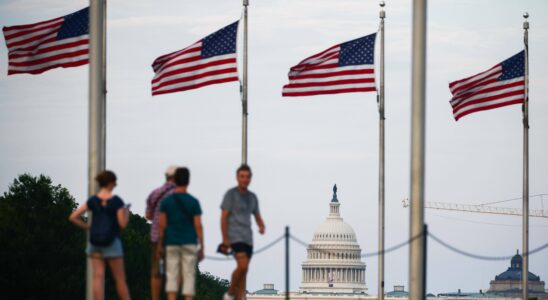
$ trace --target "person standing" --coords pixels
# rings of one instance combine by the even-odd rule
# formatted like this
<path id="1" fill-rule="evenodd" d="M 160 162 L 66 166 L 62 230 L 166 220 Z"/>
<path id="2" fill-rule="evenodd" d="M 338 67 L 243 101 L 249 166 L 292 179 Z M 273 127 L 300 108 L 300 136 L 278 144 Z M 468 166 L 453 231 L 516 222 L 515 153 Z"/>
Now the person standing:
<path id="1" fill-rule="evenodd" d="M 226 249 L 231 248 L 236 262 L 237 266 L 232 274 L 230 286 L 228 290 L 224 295 L 223 300 L 243 300 L 245 295 L 246 285 L 246 278 L 251 257 L 253 253 L 253 241 L 251 225 L 251 216 L 253 215 L 258 226 L 260 235 L 265 233 L 265 226 L 259 210 L 258 197 L 248 189 L 251 181 L 252 175 L 250 167 L 246 165 L 241 165 L 236 172 L 237 186 L 228 190 L 225 195 L 221 207 L 221 228 L 223 241 L 222 246 Z"/>
<path id="2" fill-rule="evenodd" d="M 129 221 L 129 206 L 125 206 L 123 200 L 112 193 L 117 181 L 116 175 L 111 171 L 106 170 L 96 175 L 96 180 L 99 185 L 99 192 L 95 195 L 89 198 L 86 203 L 77 208 L 69 217 L 69 220 L 78 226 L 89 231 L 89 239 L 86 251 L 92 262 L 93 278 L 92 288 L 95 300 L 104 300 L 104 292 L 105 265 L 107 262 L 116 283 L 116 290 L 120 299 L 125 300 L 131 300 L 126 280 L 124 266 L 122 243 L 120 239 L 120 230 L 125 228 Z M 80 217 L 88 210 L 92 212 L 92 217 L 91 226 Z"/>
<path id="3" fill-rule="evenodd" d="M 165 183 L 161 186 L 153 190 L 148 197 L 146 203 L 146 218 L 152 222 L 150 235 L 151 243 L 151 300 L 160 300 L 160 296 L 162 285 L 162 280 L 163 272 L 160 268 L 160 261 L 162 258 L 157 256 L 158 247 L 162 247 L 162 245 L 158 244 L 158 231 L 160 215 L 160 203 L 162 199 L 172 194 L 175 188 L 174 178 L 176 167 L 170 165 L 165 172 Z"/>
<path id="4" fill-rule="evenodd" d="M 182 282 L 182 286 L 181 293 L 186 300 L 193 300 L 195 293 L 195 287 L 197 263 L 204 258 L 204 244 L 203 229 L 201 221 L 201 216 L 202 212 L 199 202 L 196 198 L 189 194 L 187 190 L 189 185 L 190 173 L 187 168 L 177 168 L 175 172 L 174 179 L 176 186 L 174 193 L 163 200 L 160 205 L 159 233 L 158 242 L 159 245 L 165 244 L 166 264 L 166 289 L 168 300 L 176 300 L 181 276 Z M 164 249 L 158 246 L 157 255 L 158 259 L 164 253 Z"/>

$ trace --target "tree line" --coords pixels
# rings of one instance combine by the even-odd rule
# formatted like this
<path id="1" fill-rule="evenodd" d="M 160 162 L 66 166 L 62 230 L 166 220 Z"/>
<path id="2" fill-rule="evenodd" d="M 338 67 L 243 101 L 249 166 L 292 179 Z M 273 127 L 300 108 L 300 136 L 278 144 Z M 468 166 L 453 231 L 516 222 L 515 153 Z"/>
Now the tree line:
<path id="1" fill-rule="evenodd" d="M 86 233 L 69 222 L 67 218 L 78 205 L 66 188 L 53 184 L 51 179 L 45 175 L 35 176 L 26 174 L 17 176 L 0 198 L 0 299 L 85 299 L 86 259 L 85 249 L 86 243 Z M 136 214 L 131 214 L 128 226 L 121 234 L 123 244 L 126 275 L 132 299 L 150 299 L 150 226 L 144 218 Z M 196 299 L 205 300 L 221 299 L 230 282 L 205 272 L 198 272 L 196 291 Z M 111 276 L 108 273 L 105 282 L 105 299 L 116 299 L 115 285 Z"/>

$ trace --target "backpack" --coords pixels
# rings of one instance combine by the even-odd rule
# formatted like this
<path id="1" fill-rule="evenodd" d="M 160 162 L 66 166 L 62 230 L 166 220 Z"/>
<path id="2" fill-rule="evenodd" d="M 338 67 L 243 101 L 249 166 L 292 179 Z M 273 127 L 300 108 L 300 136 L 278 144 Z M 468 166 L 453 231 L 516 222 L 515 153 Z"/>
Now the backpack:
<path id="1" fill-rule="evenodd" d="M 100 247 L 108 246 L 112 244 L 117 235 L 117 220 L 113 218 L 108 214 L 107 207 L 103 207 L 100 202 L 101 201 L 99 198 L 95 198 L 94 206 L 98 209 L 93 210 L 92 220 L 91 225 L 89 232 L 90 243 L 95 246 L 102 246 Z"/>

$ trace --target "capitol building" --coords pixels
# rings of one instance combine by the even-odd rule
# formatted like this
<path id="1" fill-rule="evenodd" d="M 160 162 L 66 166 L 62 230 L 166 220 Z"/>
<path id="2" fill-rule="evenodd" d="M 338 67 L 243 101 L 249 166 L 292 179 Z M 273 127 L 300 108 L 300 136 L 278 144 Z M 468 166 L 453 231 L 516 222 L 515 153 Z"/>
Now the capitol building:
<path id="1" fill-rule="evenodd" d="M 356 235 L 352 227 L 344 222 L 340 214 L 340 203 L 337 196 L 337 187 L 336 184 L 333 188 L 333 195 L 329 205 L 329 213 L 324 223 L 318 226 L 312 237 L 312 241 L 307 248 L 307 257 L 302 263 L 301 285 L 298 292 L 290 292 L 291 299 L 335 299 L 342 296 L 346 299 L 372 299 L 367 294 L 365 275 L 366 265 L 362 260 L 361 249 L 357 241 Z M 265 284 L 264 289 L 247 295 L 247 299 L 252 300 L 275 299 L 285 299 L 284 294 L 277 291 L 272 284 Z"/>
<path id="2" fill-rule="evenodd" d="M 337 197 L 337 188 L 335 184 L 334 189 L 333 197 L 329 205 L 329 214 L 325 222 L 318 227 L 314 233 L 312 240 L 307 249 L 307 258 L 302 264 L 302 280 L 300 288 L 300 293 L 365 293 L 366 289 L 365 278 L 366 265 L 361 258 L 361 249 L 357 241 L 355 233 L 351 226 L 344 222 L 340 214 L 340 203 Z"/>

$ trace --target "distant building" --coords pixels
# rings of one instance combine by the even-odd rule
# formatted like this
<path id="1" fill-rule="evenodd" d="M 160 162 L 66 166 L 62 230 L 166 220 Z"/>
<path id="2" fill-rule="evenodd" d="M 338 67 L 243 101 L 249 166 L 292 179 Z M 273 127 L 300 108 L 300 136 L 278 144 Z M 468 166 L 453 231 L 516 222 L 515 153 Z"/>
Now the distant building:
<path id="1" fill-rule="evenodd" d="M 307 258 L 302 264 L 302 280 L 300 289 L 300 293 L 365 293 L 367 289 L 365 283 L 365 275 L 366 265 L 361 259 L 361 249 L 357 241 L 355 233 L 351 226 L 344 222 L 339 211 L 340 203 L 337 197 L 337 188 L 335 184 L 333 191 L 333 195 L 330 205 L 330 211 L 326 221 L 317 228 L 313 235 L 312 241 L 307 248 Z"/>
<path id="2" fill-rule="evenodd" d="M 278 290 L 274 289 L 274 284 L 264 284 L 263 289 L 257 291 L 253 294 L 260 295 L 276 295 L 278 294 Z"/>
<path id="3" fill-rule="evenodd" d="M 386 293 L 385 296 L 385 297 L 398 298 L 408 298 L 409 296 L 409 294 L 406 290 L 405 292 L 405 287 L 402 285 L 395 285 L 394 288 L 394 290 Z"/>
<path id="4" fill-rule="evenodd" d="M 513 297 L 519 297 L 522 293 L 521 278 L 522 280 L 522 257 L 518 252 L 511 260 L 510 267 L 505 271 L 496 276 L 494 280 L 490 281 L 490 287 L 486 294 L 493 294 L 498 296 Z M 530 272 L 528 274 L 528 288 L 530 297 L 536 297 L 548 299 L 548 295 L 545 290 L 545 282 L 540 280 L 540 277 Z"/>

